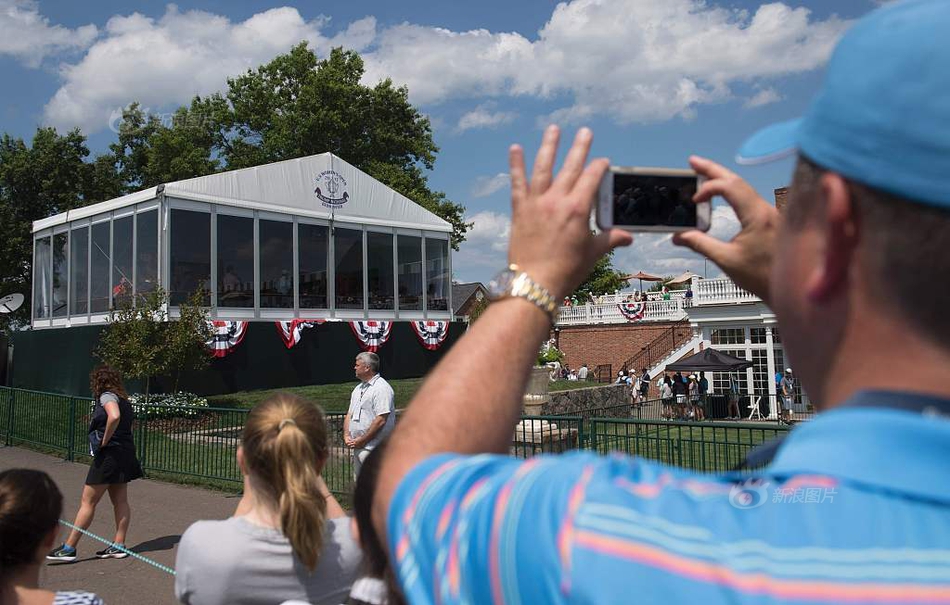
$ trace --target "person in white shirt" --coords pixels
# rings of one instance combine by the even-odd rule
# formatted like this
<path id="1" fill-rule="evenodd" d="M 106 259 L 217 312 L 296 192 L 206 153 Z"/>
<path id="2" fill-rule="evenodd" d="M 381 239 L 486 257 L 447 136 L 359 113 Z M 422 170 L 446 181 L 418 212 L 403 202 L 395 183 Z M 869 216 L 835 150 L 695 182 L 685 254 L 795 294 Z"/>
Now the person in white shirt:
<path id="1" fill-rule="evenodd" d="M 355 375 L 361 382 L 354 389 L 351 395 L 350 405 L 344 421 L 343 433 L 344 443 L 353 450 L 354 477 L 358 475 L 361 466 L 372 449 L 393 429 L 395 424 L 394 391 L 385 379 L 379 373 L 379 358 L 375 353 L 363 352 L 356 356 L 354 368 Z"/>
<path id="2" fill-rule="evenodd" d="M 589 371 L 587 364 L 583 364 L 581 368 L 578 371 L 577 375 L 577 379 L 583 381 L 588 379 L 588 375 Z"/>

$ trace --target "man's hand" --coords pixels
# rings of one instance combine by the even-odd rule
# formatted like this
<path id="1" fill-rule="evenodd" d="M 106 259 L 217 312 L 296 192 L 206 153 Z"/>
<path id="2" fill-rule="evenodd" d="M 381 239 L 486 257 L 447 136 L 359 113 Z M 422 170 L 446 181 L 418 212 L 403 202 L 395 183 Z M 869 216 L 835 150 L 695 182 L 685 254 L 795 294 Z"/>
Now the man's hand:
<path id="1" fill-rule="evenodd" d="M 689 163 L 697 172 L 708 179 L 694 196 L 694 202 L 710 202 L 715 195 L 721 195 L 734 210 L 743 229 L 729 242 L 724 242 L 702 232 L 696 230 L 675 234 L 673 240 L 675 244 L 687 247 L 707 257 L 729 275 L 737 285 L 750 291 L 760 297 L 767 305 L 770 301 L 769 280 L 775 247 L 775 240 L 781 218 L 776 208 L 761 198 L 749 184 L 734 173 L 719 164 L 697 156 L 692 156 Z"/>
<path id="2" fill-rule="evenodd" d="M 606 159 L 595 160 L 584 169 L 592 138 L 591 130 L 583 128 L 579 131 L 558 175 L 551 180 L 559 139 L 559 128 L 550 125 L 546 130 L 534 164 L 531 180 L 527 181 L 522 147 L 513 145 L 509 153 L 512 199 L 512 223 L 509 250 L 509 262 L 516 264 L 533 279 L 546 288 L 558 300 L 569 293 L 587 277 L 595 262 L 612 248 L 632 243 L 630 233 L 617 229 L 595 236 L 591 234 L 589 220 L 592 205 L 601 180 L 609 165 Z"/>

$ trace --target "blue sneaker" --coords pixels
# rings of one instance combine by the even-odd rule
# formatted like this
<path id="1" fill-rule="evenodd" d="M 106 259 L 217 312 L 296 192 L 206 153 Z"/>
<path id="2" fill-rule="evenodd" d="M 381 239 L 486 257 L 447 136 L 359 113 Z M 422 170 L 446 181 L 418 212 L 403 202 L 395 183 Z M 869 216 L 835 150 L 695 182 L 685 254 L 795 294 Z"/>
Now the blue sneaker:
<path id="1" fill-rule="evenodd" d="M 46 555 L 46 559 L 51 561 L 68 562 L 74 562 L 77 558 L 77 550 L 73 547 L 63 544 Z"/>

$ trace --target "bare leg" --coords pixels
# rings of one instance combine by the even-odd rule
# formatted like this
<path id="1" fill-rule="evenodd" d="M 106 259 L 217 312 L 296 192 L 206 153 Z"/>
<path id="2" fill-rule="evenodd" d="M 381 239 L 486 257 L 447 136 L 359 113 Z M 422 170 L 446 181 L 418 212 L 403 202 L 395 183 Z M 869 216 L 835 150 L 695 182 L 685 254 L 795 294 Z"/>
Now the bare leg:
<path id="1" fill-rule="evenodd" d="M 90 526 L 94 518 L 96 506 L 108 487 L 108 485 L 103 484 L 101 485 L 85 485 L 82 492 L 80 508 L 75 518 L 74 525 L 85 530 Z M 68 546 L 75 548 L 79 541 L 82 535 L 78 530 L 72 529 L 66 542 Z"/>
<path id="2" fill-rule="evenodd" d="M 124 545 L 131 518 L 131 510 L 128 501 L 128 484 L 123 483 L 119 484 L 113 484 L 108 486 L 109 495 L 114 509 L 116 529 L 114 543 Z"/>

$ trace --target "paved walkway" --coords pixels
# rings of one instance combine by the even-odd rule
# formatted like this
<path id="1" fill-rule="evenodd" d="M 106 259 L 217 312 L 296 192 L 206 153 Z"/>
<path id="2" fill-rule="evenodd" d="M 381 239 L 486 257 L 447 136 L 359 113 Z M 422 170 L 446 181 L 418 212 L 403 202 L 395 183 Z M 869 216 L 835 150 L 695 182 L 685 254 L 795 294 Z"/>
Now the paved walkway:
<path id="1" fill-rule="evenodd" d="M 237 507 L 238 497 L 218 492 L 149 480 L 138 480 L 131 483 L 129 489 L 132 517 L 127 543 L 132 550 L 173 569 L 181 533 L 193 522 L 200 519 L 224 519 Z M 105 546 L 85 536 L 78 545 L 79 559 L 73 564 L 45 564 L 41 577 L 41 586 L 50 590 L 81 589 L 97 593 L 110 605 L 129 603 L 144 605 L 177 603 L 174 594 L 174 577 L 134 558 L 99 560 L 92 554 Z M 12 468 L 30 468 L 45 471 L 54 479 L 64 496 L 63 518 L 71 522 L 75 517 L 88 467 L 82 464 L 66 462 L 58 458 L 15 447 L 0 447 L 0 471 Z M 108 539 L 113 537 L 114 525 L 111 505 L 106 494 L 97 508 L 96 517 L 89 530 Z"/>

